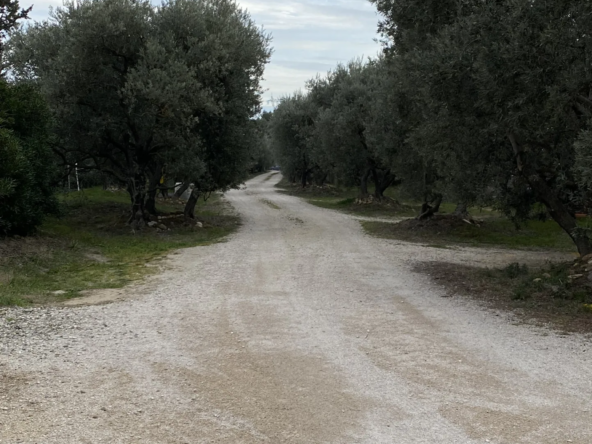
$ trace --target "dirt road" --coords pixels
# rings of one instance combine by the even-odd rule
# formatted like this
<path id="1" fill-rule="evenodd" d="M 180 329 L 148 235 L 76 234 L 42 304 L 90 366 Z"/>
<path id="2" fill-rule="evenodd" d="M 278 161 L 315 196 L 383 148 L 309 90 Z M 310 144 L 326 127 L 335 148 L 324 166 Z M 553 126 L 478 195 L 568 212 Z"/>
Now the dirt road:
<path id="1" fill-rule="evenodd" d="M 248 189 L 230 192 L 227 197 L 244 219 L 244 227 L 227 242 L 180 252 L 168 260 L 170 269 L 148 285 L 130 290 L 128 300 L 101 306 L 6 311 L 0 318 L 0 443 L 370 443 L 578 443 L 592 443 L 592 348 L 589 340 L 577 336 L 561 337 L 550 331 L 520 325 L 463 301 L 441 297 L 444 292 L 410 270 L 413 261 L 435 259 L 486 264 L 520 260 L 520 253 L 473 249 L 445 250 L 374 239 L 364 235 L 358 222 L 348 216 L 313 207 L 298 199 L 276 193 L 273 187 L 280 177 L 259 176 L 248 183 Z"/>

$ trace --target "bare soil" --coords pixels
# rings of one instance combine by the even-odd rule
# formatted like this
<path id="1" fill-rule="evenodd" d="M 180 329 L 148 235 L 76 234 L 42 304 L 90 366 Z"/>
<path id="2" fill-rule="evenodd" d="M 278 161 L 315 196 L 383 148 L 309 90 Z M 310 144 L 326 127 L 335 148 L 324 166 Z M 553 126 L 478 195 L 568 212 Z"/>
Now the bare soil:
<path id="1" fill-rule="evenodd" d="M 398 223 L 381 227 L 380 233 L 387 234 L 391 237 L 400 237 L 406 240 L 424 242 L 435 241 L 439 241 L 464 229 L 473 224 L 467 222 L 460 218 L 450 215 L 437 214 L 432 217 L 424 220 L 419 220 L 415 218 L 407 219 Z M 480 221 L 479 226 L 487 223 Z"/>

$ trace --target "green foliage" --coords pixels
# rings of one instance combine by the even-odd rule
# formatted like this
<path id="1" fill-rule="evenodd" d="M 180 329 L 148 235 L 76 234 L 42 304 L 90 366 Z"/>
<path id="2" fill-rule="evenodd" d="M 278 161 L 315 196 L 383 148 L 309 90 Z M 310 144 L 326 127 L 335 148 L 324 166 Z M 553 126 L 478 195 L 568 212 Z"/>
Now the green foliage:
<path id="1" fill-rule="evenodd" d="M 28 8 L 20 8 L 18 0 L 0 0 L 0 73 L 2 73 L 4 67 L 2 58 L 3 58 L 4 41 L 11 30 L 17 27 L 19 21 L 28 18 L 28 15 L 32 9 L 32 6 Z"/>
<path id="2" fill-rule="evenodd" d="M 26 235 L 35 229 L 42 221 L 45 215 L 57 212 L 57 202 L 54 196 L 53 180 L 55 176 L 53 165 L 53 156 L 49 146 L 48 123 L 48 111 L 38 93 L 32 88 L 24 85 L 14 86 L 0 80 L 0 235 Z"/>
<path id="3" fill-rule="evenodd" d="M 251 159 L 249 172 L 250 174 L 263 173 L 267 171 L 273 166 L 275 165 L 275 157 L 272 150 L 270 134 L 271 127 L 270 124 L 272 113 L 264 111 L 259 118 L 254 121 L 255 131 L 256 136 L 253 140 L 253 146 L 250 152 Z"/>
<path id="4" fill-rule="evenodd" d="M 375 92 L 371 80 L 371 70 L 360 62 L 354 61 L 345 66 L 338 66 L 329 76 L 325 86 L 332 89 L 331 105 L 323 108 L 319 114 L 315 128 L 315 137 L 319 142 L 319 148 L 323 153 L 325 158 L 330 160 L 339 182 L 347 186 L 360 184 L 367 179 L 368 172 L 376 163 L 378 159 L 366 140 L 366 119 L 372 96 Z M 319 94 L 320 85 L 311 84 L 312 88 L 311 95 Z"/>
<path id="5" fill-rule="evenodd" d="M 534 207 L 543 205 L 554 220 L 571 238 L 583 256 L 592 252 L 592 238 L 590 229 L 577 224 L 575 213 L 589 212 L 592 205 L 592 175 L 590 121 L 592 114 L 592 70 L 588 61 L 592 56 L 592 3 L 575 0 L 556 2 L 476 1 L 372 0 L 383 17 L 379 25 L 385 48 L 385 56 L 367 63 L 351 62 L 309 82 L 307 94 L 287 99 L 273 115 L 284 131 L 274 133 L 274 143 L 283 152 L 280 161 L 293 176 L 305 168 L 297 162 L 315 165 L 340 183 L 360 186 L 360 195 L 367 194 L 366 180 L 374 181 L 377 198 L 381 196 L 380 190 L 400 181 L 403 193 L 415 199 L 440 202 L 442 196 L 466 206 L 494 206 L 518 224 L 532 216 Z"/>
<path id="6" fill-rule="evenodd" d="M 361 198 L 368 194 L 368 180 L 374 181 L 376 197 L 382 198 L 384 192 L 395 180 L 399 165 L 392 161 L 393 152 L 388 159 L 381 150 L 400 147 L 397 140 L 376 127 L 384 122 L 379 119 L 385 116 L 384 109 L 375 105 L 375 99 L 385 93 L 383 72 L 385 68 L 383 60 L 370 61 L 366 64 L 358 60 L 345 65 L 340 65 L 324 77 L 318 76 L 307 83 L 307 94 L 298 93 L 283 99 L 273 115 L 271 137 L 272 142 L 283 170 L 293 182 L 300 178 L 303 187 L 312 180 L 321 186 L 329 176 L 333 182 L 346 186 L 359 186 Z"/>
<path id="7" fill-rule="evenodd" d="M 402 58 L 402 64 L 412 83 L 422 85 L 418 98 L 422 103 L 426 117 L 415 129 L 410 139 L 414 147 L 450 176 L 444 181 L 466 199 L 483 203 L 494 201 L 509 215 L 520 220 L 529 214 L 531 206 L 537 201 L 543 203 L 558 223 L 573 238 L 583 255 L 590 251 L 590 243 L 586 236 L 575 236 L 576 224 L 573 213 L 586 205 L 584 192 L 575 183 L 574 143 L 587 124 L 592 102 L 586 102 L 592 73 L 585 65 L 586 39 L 581 38 L 590 15 L 579 2 L 537 2 L 531 5 L 508 1 L 491 4 L 483 4 L 458 14 L 454 20 L 430 37 L 422 48 Z"/>
<path id="8" fill-rule="evenodd" d="M 55 9 L 51 20 L 33 25 L 14 34 L 11 39 L 10 56 L 16 78 L 21 82 L 33 81 L 38 82 L 51 107 L 59 141 L 56 145 L 64 164 L 70 168 L 77 163 L 81 169 L 99 169 L 127 187 L 133 199 L 133 214 L 144 211 L 145 200 L 155 190 L 164 169 L 171 176 L 195 183 L 202 193 L 237 186 L 245 177 L 249 168 L 250 153 L 257 135 L 252 119 L 259 111 L 261 76 L 270 54 L 269 39 L 237 4 L 230 0 L 170 0 L 155 8 L 147 1 L 117 0 L 84 0 Z"/>
<path id="9" fill-rule="evenodd" d="M 588 190 L 584 197 L 585 197 L 587 202 L 592 201 L 592 197 L 590 193 L 592 189 L 592 131 L 590 127 L 591 120 L 588 125 L 589 128 L 582 130 L 577 137 L 575 144 L 575 162 L 576 170 L 575 172 L 578 183 L 583 190 Z"/>
<path id="10" fill-rule="evenodd" d="M 529 271 L 527 264 L 512 263 L 502 269 L 503 273 L 510 279 L 515 279 L 519 277 L 524 275 L 528 275 Z"/>
<path id="11" fill-rule="evenodd" d="M 309 99 L 300 93 L 289 97 L 282 98 L 274 113 L 270 128 L 271 144 L 275 156 L 282 168 L 283 173 L 293 182 L 300 179 L 303 186 L 307 185 L 308 176 L 319 167 L 315 161 L 312 151 L 312 133 L 317 110 Z"/>

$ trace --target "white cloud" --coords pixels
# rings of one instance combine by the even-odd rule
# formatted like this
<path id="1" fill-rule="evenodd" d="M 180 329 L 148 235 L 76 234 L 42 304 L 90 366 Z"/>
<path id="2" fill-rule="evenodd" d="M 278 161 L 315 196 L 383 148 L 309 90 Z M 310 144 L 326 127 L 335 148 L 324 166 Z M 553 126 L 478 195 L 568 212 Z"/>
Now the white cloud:
<path id="1" fill-rule="evenodd" d="M 325 29 L 359 29 L 363 27 L 365 20 L 374 16 L 374 9 L 366 0 L 352 1 L 334 1 L 330 2 L 318 1 L 297 1 L 289 0 L 285 1 L 269 0 L 244 0 L 239 2 L 244 7 L 255 17 L 259 17 L 266 28 L 270 30 L 283 29 L 303 29 L 311 27 L 319 27 Z"/>
<path id="2" fill-rule="evenodd" d="M 289 0 L 285 1 L 269 0 L 239 0 L 240 5 L 248 10 L 255 21 L 272 33 L 274 53 L 267 69 L 264 85 L 268 90 L 264 96 L 264 103 L 268 103 L 272 97 L 277 98 L 303 88 L 306 81 L 312 78 L 318 73 L 324 74 L 339 63 L 344 63 L 354 58 L 364 56 L 376 56 L 381 46 L 375 42 L 378 17 L 373 6 L 366 0 Z"/>
<path id="3" fill-rule="evenodd" d="M 33 20 L 38 21 L 42 21 L 48 18 L 49 16 L 50 7 L 58 7 L 63 5 L 62 0 L 50 0 L 34 1 L 31 3 L 27 2 L 27 0 L 19 0 L 21 7 L 27 7 L 31 4 L 33 5 L 33 9 L 30 15 Z"/>
<path id="4" fill-rule="evenodd" d="M 253 19 L 273 36 L 274 53 L 266 70 L 263 87 L 267 90 L 264 95 L 264 104 L 267 108 L 272 98 L 278 98 L 304 88 L 305 82 L 319 73 L 323 74 L 339 63 L 343 63 L 360 56 L 375 56 L 380 50 L 379 44 L 375 42 L 378 18 L 373 6 L 366 0 L 238 0 L 239 4 L 250 12 Z M 62 0 L 42 0 L 35 2 L 32 14 L 33 20 L 44 20 L 49 16 L 49 6 L 57 7 L 63 4 Z M 26 7 L 28 2 L 21 0 L 21 6 Z M 153 1 L 160 4 L 160 0 Z"/>

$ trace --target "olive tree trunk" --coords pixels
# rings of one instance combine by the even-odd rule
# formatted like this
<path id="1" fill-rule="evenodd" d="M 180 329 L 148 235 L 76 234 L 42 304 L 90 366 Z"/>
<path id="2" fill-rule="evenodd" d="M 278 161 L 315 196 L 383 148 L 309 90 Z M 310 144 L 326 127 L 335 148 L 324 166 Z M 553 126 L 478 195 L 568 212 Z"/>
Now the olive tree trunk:
<path id="1" fill-rule="evenodd" d="M 146 203 L 145 208 L 148 213 L 152 215 L 157 215 L 158 213 L 156 207 L 156 196 L 159 189 L 160 181 L 161 177 L 160 169 L 157 168 L 158 172 L 153 173 L 150 179 L 148 187 Z"/>
<path id="2" fill-rule="evenodd" d="M 592 241 L 583 230 L 578 227 L 576 218 L 569 210 L 567 206 L 563 203 L 557 194 L 547 183 L 545 179 L 527 165 L 523 157 L 523 149 L 518 144 L 514 136 L 510 133 L 508 137 L 512 145 L 515 154 L 518 171 L 531 187 L 541 202 L 545 205 L 548 210 L 550 215 L 567 234 L 569 235 L 576 246 L 581 256 L 592 254 Z"/>
<path id="3" fill-rule="evenodd" d="M 369 168 L 362 174 L 360 178 L 359 193 L 359 199 L 362 200 L 367 199 L 369 194 L 368 191 L 368 180 L 371 174 L 371 169 Z"/>
<path id="4" fill-rule="evenodd" d="M 192 191 L 184 209 L 184 215 L 186 220 L 195 220 L 195 208 L 200 196 L 200 193 L 196 187 Z"/>
<path id="5" fill-rule="evenodd" d="M 146 189 L 146 177 L 142 174 L 138 174 L 128 180 L 128 191 L 130 195 L 132 205 L 130 218 L 128 220 L 128 224 L 132 225 L 133 228 L 138 229 L 142 228 L 147 218 L 145 211 Z"/>
<path id="6" fill-rule="evenodd" d="M 430 218 L 434 216 L 439 211 L 443 198 L 443 194 L 436 194 L 431 202 L 425 202 L 422 206 L 421 213 L 418 217 L 419 220 L 425 220 Z"/>
<path id="7" fill-rule="evenodd" d="M 380 170 L 373 168 L 372 171 L 373 180 L 375 184 L 375 189 L 374 196 L 376 200 L 380 200 L 384 199 L 384 192 L 391 186 L 396 183 L 396 179 L 395 175 L 391 174 L 391 171 L 389 170 L 382 172 Z"/>

